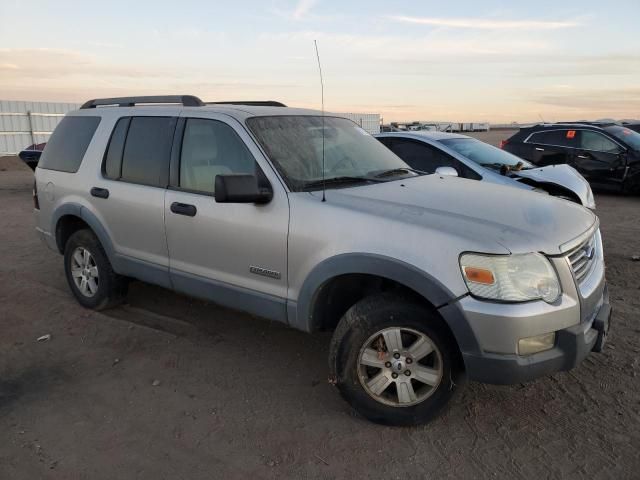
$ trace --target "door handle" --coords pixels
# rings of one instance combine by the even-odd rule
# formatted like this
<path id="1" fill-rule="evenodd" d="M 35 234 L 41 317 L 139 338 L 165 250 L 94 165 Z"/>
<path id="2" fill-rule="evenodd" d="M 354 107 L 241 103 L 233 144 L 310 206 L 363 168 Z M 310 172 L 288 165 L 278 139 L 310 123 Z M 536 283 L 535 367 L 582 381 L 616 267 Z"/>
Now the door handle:
<path id="1" fill-rule="evenodd" d="M 109 190 L 107 189 L 97 187 L 93 187 L 90 191 L 90 194 L 95 197 L 106 199 L 109 197 Z"/>
<path id="2" fill-rule="evenodd" d="M 539 147 L 535 147 L 535 150 L 542 152 L 544 152 L 544 149 Z"/>
<path id="3" fill-rule="evenodd" d="M 196 215 L 197 211 L 196 207 L 193 205 L 176 202 L 171 204 L 170 209 L 173 213 L 192 217 Z"/>

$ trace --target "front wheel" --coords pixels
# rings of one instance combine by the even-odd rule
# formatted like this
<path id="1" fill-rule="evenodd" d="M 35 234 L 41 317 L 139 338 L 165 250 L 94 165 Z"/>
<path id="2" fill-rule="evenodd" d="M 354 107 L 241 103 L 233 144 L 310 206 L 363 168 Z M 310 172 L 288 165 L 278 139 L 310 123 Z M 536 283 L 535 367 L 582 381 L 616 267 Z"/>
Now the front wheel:
<path id="1" fill-rule="evenodd" d="M 449 401 L 455 392 L 461 371 L 459 356 L 455 343 L 437 312 L 410 300 L 389 293 L 363 299 L 349 309 L 342 319 L 332 338 L 330 357 L 330 366 L 340 393 L 358 413 L 377 423 L 400 426 L 423 424 L 434 418 Z"/>

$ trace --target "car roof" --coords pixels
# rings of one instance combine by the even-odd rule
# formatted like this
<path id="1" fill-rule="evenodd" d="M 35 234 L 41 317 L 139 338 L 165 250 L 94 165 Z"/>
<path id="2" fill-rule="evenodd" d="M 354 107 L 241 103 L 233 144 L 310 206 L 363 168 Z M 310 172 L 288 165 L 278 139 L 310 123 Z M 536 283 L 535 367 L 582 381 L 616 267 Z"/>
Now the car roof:
<path id="1" fill-rule="evenodd" d="M 322 111 L 308 109 L 285 107 L 226 104 L 213 104 L 211 105 L 199 106 L 163 105 L 123 107 L 109 106 L 87 109 L 82 109 L 70 112 L 73 115 L 104 116 L 131 116 L 152 114 L 154 115 L 163 114 L 178 115 L 185 112 L 191 112 L 199 114 L 206 113 L 214 113 L 225 114 L 240 120 L 244 120 L 250 117 L 259 116 L 317 116 L 322 115 Z M 326 111 L 325 116 L 339 116 Z"/>
<path id="2" fill-rule="evenodd" d="M 290 107 L 259 106 L 243 105 L 227 104 L 225 105 L 208 105 L 204 107 L 186 107 L 209 112 L 225 113 L 231 116 L 238 117 L 247 118 L 255 116 L 317 116 L 322 115 L 321 111 L 316 110 Z M 325 112 L 325 116 L 337 116 L 330 113 Z"/>
<path id="3" fill-rule="evenodd" d="M 587 122 L 583 123 L 579 122 L 557 122 L 555 123 L 550 123 L 538 124 L 524 128 L 522 130 L 538 130 L 563 128 L 587 129 L 600 130 L 606 127 L 617 126 L 617 124 L 613 123 L 609 123 Z"/>
<path id="4" fill-rule="evenodd" d="M 441 132 L 435 131 L 410 131 L 406 132 L 383 132 L 374 136 L 379 137 L 392 137 L 413 138 L 419 140 L 427 139 L 436 141 L 440 140 L 457 138 L 461 139 L 466 138 L 473 138 L 468 136 L 454 133 Z"/>

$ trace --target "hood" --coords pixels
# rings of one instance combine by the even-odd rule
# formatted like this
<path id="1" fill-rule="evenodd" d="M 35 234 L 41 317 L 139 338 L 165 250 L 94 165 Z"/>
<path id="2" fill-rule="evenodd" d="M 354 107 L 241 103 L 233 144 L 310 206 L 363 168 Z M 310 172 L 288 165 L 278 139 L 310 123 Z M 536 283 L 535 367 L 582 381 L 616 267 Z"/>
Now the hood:
<path id="1" fill-rule="evenodd" d="M 513 178 L 524 178 L 532 180 L 538 183 L 544 183 L 551 184 L 568 189 L 577 195 L 583 205 L 589 208 L 595 208 L 595 204 L 593 200 L 593 195 L 590 187 L 586 179 L 572 167 L 565 164 L 554 165 L 543 167 L 510 172 Z"/>
<path id="2" fill-rule="evenodd" d="M 362 211 L 369 214 L 444 232 L 474 240 L 470 245 L 486 245 L 489 251 L 498 244 L 512 253 L 542 252 L 551 255 L 564 253 L 561 247 L 593 227 L 598 218 L 593 213 L 577 204 L 557 199 L 552 196 L 506 186 L 454 177 L 445 177 L 437 175 L 425 175 L 389 182 L 327 191 L 327 202 L 343 208 Z"/>

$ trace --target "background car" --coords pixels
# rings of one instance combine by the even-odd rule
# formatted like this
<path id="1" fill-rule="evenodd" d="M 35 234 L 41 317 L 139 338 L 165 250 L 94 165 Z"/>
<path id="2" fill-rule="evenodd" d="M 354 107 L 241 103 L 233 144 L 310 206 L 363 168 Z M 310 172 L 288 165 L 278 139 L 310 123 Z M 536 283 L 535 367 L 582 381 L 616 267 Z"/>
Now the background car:
<path id="1" fill-rule="evenodd" d="M 46 144 L 47 143 L 33 144 L 27 147 L 18 154 L 19 158 L 28 165 L 31 169 L 35 171 L 42 153 Z"/>
<path id="2" fill-rule="evenodd" d="M 563 164 L 571 165 L 579 172 L 594 186 L 626 192 L 640 192 L 640 134 L 627 127 L 613 123 L 574 123 L 558 123 L 554 124 L 542 124 L 522 129 L 502 144 L 503 149 L 540 166 Z"/>
<path id="3" fill-rule="evenodd" d="M 627 123 L 623 122 L 623 126 L 629 129 L 640 133 L 640 123 Z"/>
<path id="4" fill-rule="evenodd" d="M 591 209 L 595 208 L 594 196 L 588 183 L 575 169 L 567 165 L 560 165 L 555 167 L 537 168 L 532 164 L 505 151 L 468 136 L 441 132 L 404 132 L 400 133 L 383 133 L 374 136 L 414 169 L 430 173 L 451 174 L 470 179 L 486 181 L 525 189 L 542 191 L 583 205 Z"/>

